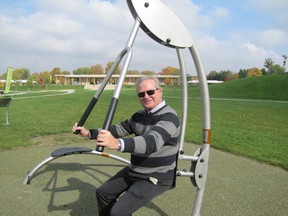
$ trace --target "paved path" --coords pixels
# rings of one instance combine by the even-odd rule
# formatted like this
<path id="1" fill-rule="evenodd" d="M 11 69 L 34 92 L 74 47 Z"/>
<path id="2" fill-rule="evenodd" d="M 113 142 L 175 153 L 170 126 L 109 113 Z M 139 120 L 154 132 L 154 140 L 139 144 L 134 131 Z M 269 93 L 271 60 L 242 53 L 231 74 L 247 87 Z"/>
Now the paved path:
<path id="1" fill-rule="evenodd" d="M 1 175 L 0 182 L 0 216 L 51 215 L 89 216 L 96 215 L 97 210 L 94 192 L 99 185 L 123 166 L 118 162 L 110 159 L 92 155 L 76 155 L 65 157 L 52 161 L 37 172 L 30 185 L 24 185 L 23 181 L 28 171 L 41 161 L 49 156 L 52 151 L 63 146 L 42 146 L 4 151 L 0 151 L 1 164 L 0 171 Z M 203 216 L 243 216 L 265 216 L 281 216 L 288 215 L 288 172 L 282 169 L 264 164 L 248 159 L 236 156 L 213 149 L 211 149 L 208 178 L 201 212 Z M 134 214 L 138 216 L 147 215 L 155 216 L 159 215 L 164 216 L 181 216 L 190 215 L 194 199 L 195 190 L 188 177 L 178 177 L 176 188 L 157 198 Z M 198 147 L 188 143 L 184 148 L 187 154 L 193 154 Z M 187 161 L 179 161 L 179 169 L 189 169 L 191 164 Z M 93 148 L 93 143 L 88 142 L 78 145 Z"/>

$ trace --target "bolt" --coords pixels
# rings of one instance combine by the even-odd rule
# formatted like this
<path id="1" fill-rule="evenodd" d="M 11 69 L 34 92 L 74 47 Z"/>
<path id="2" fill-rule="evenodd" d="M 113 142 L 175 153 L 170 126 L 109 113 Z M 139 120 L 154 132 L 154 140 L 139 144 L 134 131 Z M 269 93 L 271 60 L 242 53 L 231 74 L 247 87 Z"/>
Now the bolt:
<path id="1" fill-rule="evenodd" d="M 146 8 L 149 7 L 149 3 L 147 1 L 144 5 Z"/>
<path id="2" fill-rule="evenodd" d="M 172 41 L 171 40 L 170 38 L 167 38 L 166 41 L 168 44 Z"/>
<path id="3" fill-rule="evenodd" d="M 200 162 L 203 163 L 205 161 L 204 158 L 201 158 Z"/>
<path id="4" fill-rule="evenodd" d="M 198 177 L 201 178 L 204 176 L 201 174 L 199 174 Z"/>

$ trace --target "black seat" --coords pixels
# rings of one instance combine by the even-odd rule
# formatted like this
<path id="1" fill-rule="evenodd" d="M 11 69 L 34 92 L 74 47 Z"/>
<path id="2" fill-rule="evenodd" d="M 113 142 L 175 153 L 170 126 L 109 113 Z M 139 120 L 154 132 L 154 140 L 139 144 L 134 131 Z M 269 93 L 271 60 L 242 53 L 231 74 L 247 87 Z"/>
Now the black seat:
<path id="1" fill-rule="evenodd" d="M 85 152 L 89 152 L 93 151 L 92 149 L 83 147 L 64 147 L 66 148 L 61 148 L 56 150 L 51 153 L 52 158 L 53 157 L 57 157 L 69 155 L 74 154 L 81 154 Z"/>

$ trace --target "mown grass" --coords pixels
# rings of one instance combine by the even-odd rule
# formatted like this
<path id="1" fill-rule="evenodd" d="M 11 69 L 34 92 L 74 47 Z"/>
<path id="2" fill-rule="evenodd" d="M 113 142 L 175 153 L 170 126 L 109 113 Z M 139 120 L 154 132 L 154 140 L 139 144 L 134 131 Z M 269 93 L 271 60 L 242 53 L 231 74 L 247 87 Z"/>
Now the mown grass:
<path id="1" fill-rule="evenodd" d="M 274 93 L 269 96 L 264 93 L 258 93 L 254 95 L 257 100 L 252 100 L 254 92 L 259 92 L 263 90 L 255 90 L 256 86 L 261 89 L 265 89 L 266 78 L 252 78 L 233 81 L 218 85 L 209 86 L 211 98 L 212 139 L 211 146 L 222 150 L 270 164 L 276 165 L 288 170 L 288 162 L 287 158 L 288 148 L 287 114 L 288 108 L 287 92 L 288 84 L 278 84 L 287 82 L 288 75 L 270 76 L 269 91 Z M 33 145 L 32 138 L 49 134 L 70 133 L 72 125 L 79 120 L 95 92 L 84 89 L 78 86 L 49 86 L 49 90 L 56 89 L 75 88 L 75 94 L 49 97 L 44 96 L 47 92 L 37 93 L 43 96 L 27 98 L 28 95 L 15 95 L 9 110 L 9 126 L 0 125 L 0 149 L 7 149 Z M 202 124 L 200 92 L 198 86 L 189 86 L 189 108 L 185 141 L 201 144 L 202 134 Z M 141 108 L 136 97 L 134 88 L 124 87 L 121 94 L 117 110 L 113 122 L 118 122 L 128 117 L 136 110 Z M 101 127 L 105 118 L 113 91 L 104 91 L 90 116 L 85 123 L 85 127 Z M 181 88 L 175 87 L 164 87 L 164 96 L 167 102 L 181 115 Z M 0 121 L 5 123 L 5 110 L 0 108 Z M 246 91 L 248 100 L 242 100 Z M 71 143 L 78 141 L 69 138 Z M 256 84 L 251 83 L 251 80 L 255 82 Z M 226 99 L 233 98 L 233 100 Z"/>

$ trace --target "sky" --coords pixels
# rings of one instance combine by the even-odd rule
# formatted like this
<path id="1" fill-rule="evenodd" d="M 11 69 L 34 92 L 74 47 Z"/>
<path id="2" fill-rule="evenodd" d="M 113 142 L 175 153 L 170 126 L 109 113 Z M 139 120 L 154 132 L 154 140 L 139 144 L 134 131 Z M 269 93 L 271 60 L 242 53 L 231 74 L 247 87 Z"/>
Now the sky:
<path id="1" fill-rule="evenodd" d="M 29 69 L 31 73 L 49 71 L 56 67 L 60 67 L 62 71 L 68 71 L 72 73 L 74 69 L 100 64 L 105 68 L 107 62 L 114 61 L 118 55 L 125 47 L 131 32 L 134 23 L 134 19 L 129 10 L 125 0 L 116 0 L 110 1 L 98 0 L 0 0 L 0 74 L 4 73 L 8 67 Z M 213 70 L 217 71 L 226 70 L 237 72 L 241 69 L 246 69 L 255 67 L 263 68 L 265 58 L 271 58 L 275 64 L 283 65 L 283 54 L 288 55 L 288 0 L 282 0 L 182 0 L 162 0 L 180 19 L 189 31 L 200 54 L 206 75 Z M 175 49 L 164 46 L 151 39 L 140 29 L 133 46 L 133 56 L 128 70 L 151 70 L 158 72 L 168 66 L 179 68 L 178 58 Z M 183 50 L 187 74 L 196 75 L 193 60 L 187 48 Z"/>

